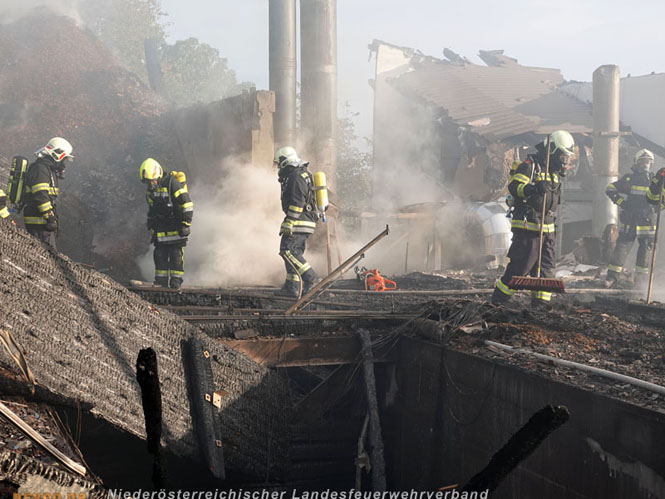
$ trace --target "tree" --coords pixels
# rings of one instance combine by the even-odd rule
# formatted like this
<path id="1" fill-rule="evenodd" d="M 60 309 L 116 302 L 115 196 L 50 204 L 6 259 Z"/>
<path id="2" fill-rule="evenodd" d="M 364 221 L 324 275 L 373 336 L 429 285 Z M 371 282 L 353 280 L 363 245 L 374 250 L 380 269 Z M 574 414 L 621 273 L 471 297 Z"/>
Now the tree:
<path id="1" fill-rule="evenodd" d="M 342 201 L 343 209 L 358 211 L 369 209 L 371 203 L 372 185 L 372 164 L 371 141 L 368 137 L 364 139 L 369 151 L 361 151 L 358 146 L 359 138 L 356 133 L 353 119 L 359 113 L 353 113 L 347 102 L 344 115 L 338 119 L 337 140 L 337 193 Z"/>
<path id="2" fill-rule="evenodd" d="M 81 3 L 80 12 L 82 19 L 91 30 L 97 36 L 110 48 L 121 63 L 147 82 L 147 73 L 145 65 L 144 42 L 145 38 L 152 38 L 165 44 L 166 31 L 164 18 L 166 14 L 162 12 L 159 0 L 88 0 Z"/>
<path id="3" fill-rule="evenodd" d="M 121 63 L 136 74 L 147 84 L 148 78 L 145 61 L 144 39 L 152 39 L 159 48 L 163 84 L 166 92 L 166 97 L 177 106 L 184 106 L 199 102 L 206 103 L 240 93 L 245 89 L 255 86 L 248 82 L 237 84 L 235 72 L 228 67 L 227 60 L 219 55 L 219 51 L 195 38 L 191 38 L 170 44 L 166 42 L 167 24 L 165 20 L 166 14 L 161 9 L 160 0 L 87 0 L 81 4 L 81 17 L 87 25 L 113 52 Z"/>
<path id="4" fill-rule="evenodd" d="M 207 103 L 241 93 L 243 89 L 253 87 L 251 83 L 237 84 L 235 72 L 228 67 L 227 59 L 221 57 L 218 50 L 207 44 L 199 42 L 195 37 L 186 40 L 178 41 L 174 45 L 164 44 L 161 50 L 161 61 L 164 84 L 168 98 L 177 105 L 181 106 L 193 104 L 199 102 Z"/>

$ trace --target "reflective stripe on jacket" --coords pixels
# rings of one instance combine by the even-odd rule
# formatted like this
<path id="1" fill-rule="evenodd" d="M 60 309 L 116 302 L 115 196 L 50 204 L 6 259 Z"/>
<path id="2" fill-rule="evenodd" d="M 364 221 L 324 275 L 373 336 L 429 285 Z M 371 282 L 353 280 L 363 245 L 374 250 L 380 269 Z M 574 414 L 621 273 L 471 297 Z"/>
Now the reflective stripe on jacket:
<path id="1" fill-rule="evenodd" d="M 285 213 L 287 219 L 293 220 L 293 233 L 309 234 L 314 233 L 319 216 L 316 209 L 315 194 L 313 180 L 311 173 L 307 169 L 307 164 L 303 165 L 291 165 L 284 167 L 289 169 L 286 173 L 286 177 L 282 182 L 281 200 L 283 212 Z"/>
<path id="2" fill-rule="evenodd" d="M 556 211 L 560 202 L 561 192 L 560 178 L 558 174 L 550 171 L 548 180 L 545 176 L 545 166 L 540 164 L 537 155 L 529 155 L 514 171 L 509 180 L 508 189 L 515 202 L 512 214 L 511 226 L 513 230 L 523 230 L 539 232 L 542 212 L 543 195 L 534 193 L 527 197 L 525 190 L 528 185 L 535 185 L 546 180 L 550 181 L 550 188 L 546 195 L 546 205 L 544 225 L 544 232 L 555 232 Z"/>
<path id="3" fill-rule="evenodd" d="M 179 182 L 175 175 L 168 173 L 161 179 L 154 190 L 147 189 L 146 200 L 149 206 L 148 213 L 148 225 L 153 231 L 153 240 L 158 243 L 168 244 L 186 242 L 188 238 L 179 235 L 180 226 L 190 226 L 193 218 L 193 203 L 185 186 Z"/>
<path id="4" fill-rule="evenodd" d="M 55 202 L 59 194 L 58 181 L 58 177 L 52 168 L 54 161 L 49 157 L 40 157 L 28 166 L 26 173 L 25 184 L 26 186 L 25 207 L 23 212 L 25 224 L 27 229 L 45 230 L 45 226 L 47 222 L 45 215 L 52 211 L 57 218 L 56 204 Z"/>
<path id="5" fill-rule="evenodd" d="M 652 178 L 652 174 L 646 171 L 638 170 L 624 175 L 616 181 L 609 184 L 606 190 L 606 194 L 613 202 L 619 206 L 620 214 L 621 230 L 628 231 L 634 226 L 639 235 L 655 234 L 655 207 L 651 205 L 647 199 Z"/>

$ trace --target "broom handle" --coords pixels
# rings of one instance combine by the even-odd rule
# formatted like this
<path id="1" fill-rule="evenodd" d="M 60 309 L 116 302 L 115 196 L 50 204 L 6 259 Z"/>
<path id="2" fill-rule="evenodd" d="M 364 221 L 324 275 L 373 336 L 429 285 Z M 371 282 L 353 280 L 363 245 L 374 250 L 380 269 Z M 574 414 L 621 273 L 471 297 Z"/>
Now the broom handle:
<path id="1" fill-rule="evenodd" d="M 541 270 L 542 254 L 544 235 L 544 221 L 546 210 L 546 196 L 547 192 L 545 191 L 543 194 L 542 208 L 541 212 L 540 233 L 539 248 L 537 270 L 537 278 L 541 278 Z M 546 158 L 545 177 L 545 181 L 549 181 L 550 145 L 550 135 L 548 135 L 546 141 Z"/>
<path id="2" fill-rule="evenodd" d="M 665 181 L 665 177 L 661 177 L 659 184 L 659 201 L 657 207 L 657 215 L 655 232 L 654 237 L 654 241 L 652 253 L 651 258 L 651 264 L 647 294 L 646 301 L 646 305 L 650 304 L 655 265 L 656 257 L 656 250 L 661 214 L 661 208 L 663 200 L 663 190 Z"/>

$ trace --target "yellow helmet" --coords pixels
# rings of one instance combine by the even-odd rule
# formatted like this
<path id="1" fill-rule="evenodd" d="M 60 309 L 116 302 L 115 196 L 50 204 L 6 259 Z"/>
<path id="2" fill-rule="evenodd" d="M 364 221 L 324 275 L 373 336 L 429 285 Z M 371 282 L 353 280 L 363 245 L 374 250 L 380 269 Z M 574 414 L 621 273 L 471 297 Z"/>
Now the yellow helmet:
<path id="1" fill-rule="evenodd" d="M 157 161 L 152 158 L 148 158 L 141 164 L 139 172 L 140 179 L 143 183 L 149 180 L 160 180 L 163 176 L 163 169 Z"/>
<path id="2" fill-rule="evenodd" d="M 73 149 L 72 145 L 65 139 L 60 137 L 54 137 L 42 148 L 35 153 L 38 156 L 49 155 L 52 159 L 58 163 L 64 160 L 68 160 L 70 161 L 74 159 L 73 154 L 72 156 Z"/>
<path id="3" fill-rule="evenodd" d="M 274 163 L 277 164 L 280 169 L 285 167 L 289 165 L 298 165 L 301 161 L 297 154 L 296 150 L 290 146 L 286 146 L 277 150 L 274 157 Z"/>

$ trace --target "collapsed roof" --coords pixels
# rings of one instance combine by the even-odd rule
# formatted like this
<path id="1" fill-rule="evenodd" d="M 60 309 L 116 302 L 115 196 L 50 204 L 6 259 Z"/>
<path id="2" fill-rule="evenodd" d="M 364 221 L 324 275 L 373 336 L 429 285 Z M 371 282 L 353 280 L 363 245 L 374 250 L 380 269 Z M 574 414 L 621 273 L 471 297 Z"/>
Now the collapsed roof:
<path id="1" fill-rule="evenodd" d="M 530 132 L 545 134 L 561 128 L 576 133 L 590 132 L 592 128 L 591 106 L 559 90 L 565 79 L 558 69 L 531 67 L 519 65 L 516 60 L 503 55 L 501 51 L 481 51 L 481 57 L 490 65 L 486 66 L 475 64 L 449 50 L 445 52 L 449 60 L 427 57 L 411 49 L 406 49 L 375 40 L 372 46 L 376 51 L 380 45 L 403 51 L 406 63 L 397 69 L 393 68 L 387 78 L 387 83 L 407 96 L 417 98 L 432 107 L 440 109 L 447 117 L 460 126 L 466 127 L 490 141 L 500 140 Z"/>

